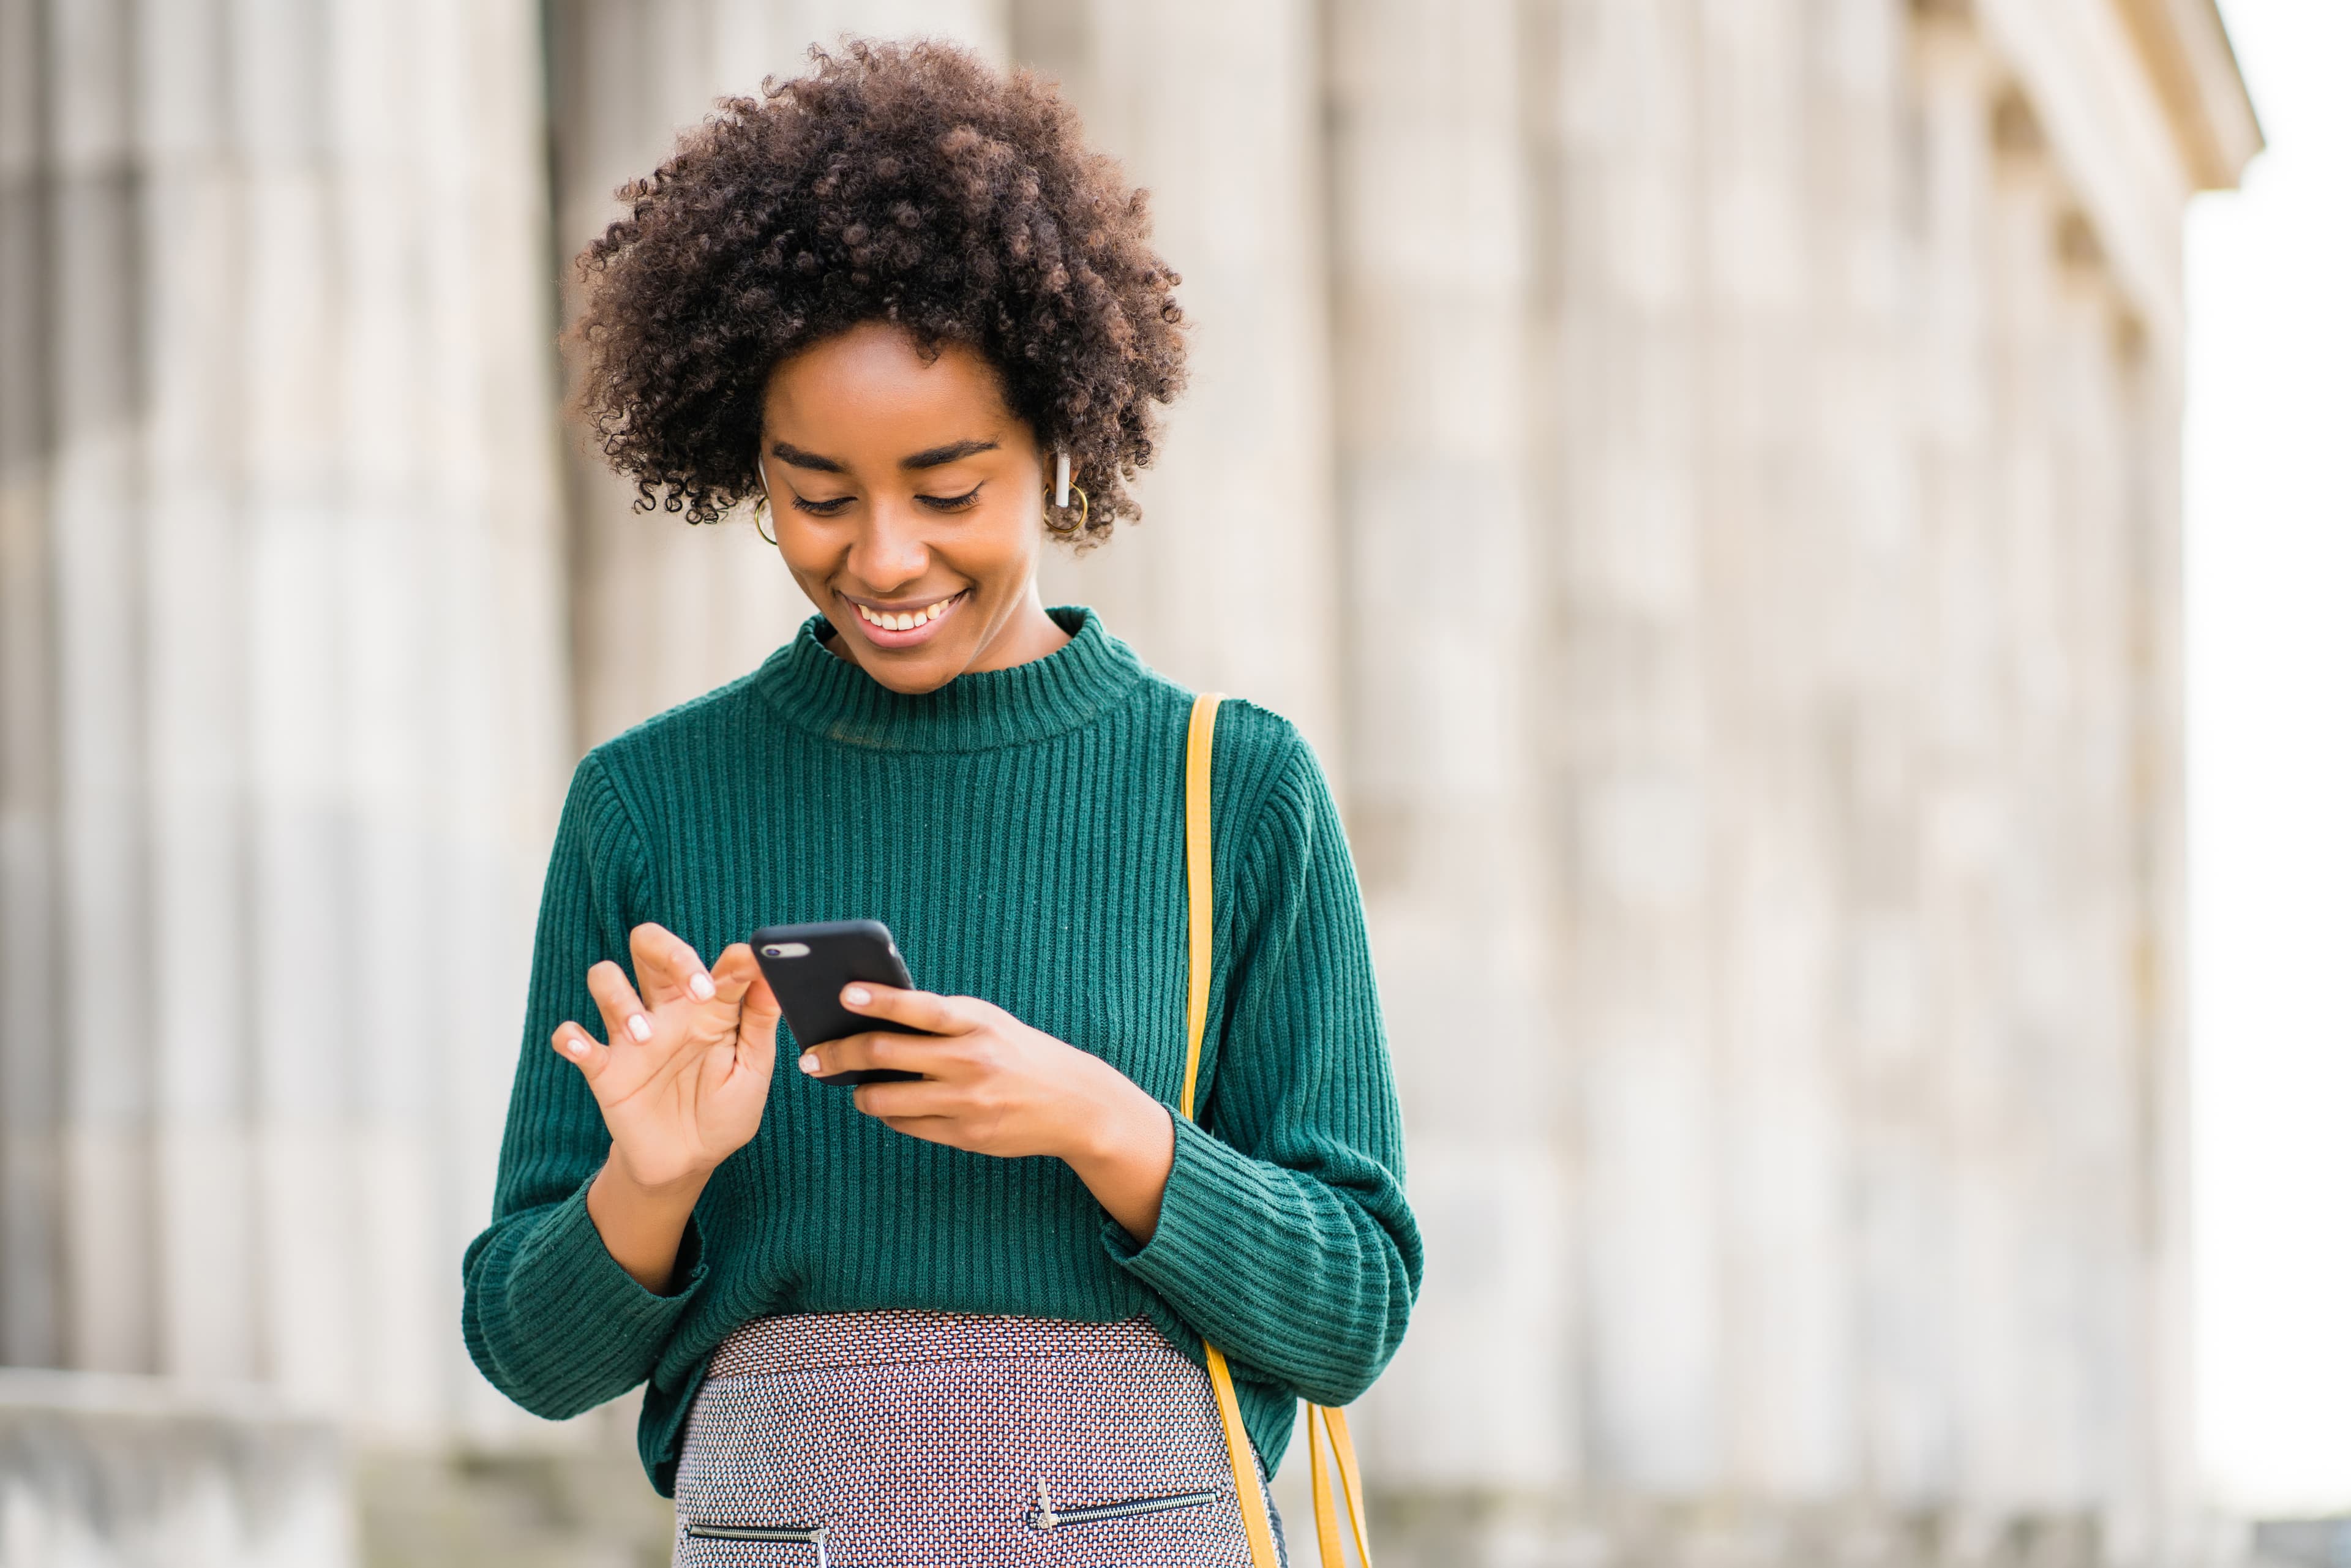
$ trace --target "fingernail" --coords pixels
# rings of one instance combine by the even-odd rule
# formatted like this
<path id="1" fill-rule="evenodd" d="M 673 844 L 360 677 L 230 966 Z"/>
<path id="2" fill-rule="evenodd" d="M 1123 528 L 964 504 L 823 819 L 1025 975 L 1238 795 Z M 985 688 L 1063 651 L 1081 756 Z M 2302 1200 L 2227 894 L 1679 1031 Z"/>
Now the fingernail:
<path id="1" fill-rule="evenodd" d="M 653 1031 L 649 1020 L 643 1015 L 632 1015 L 628 1020 L 627 1027 L 630 1033 L 637 1041 L 643 1042 L 650 1039 Z"/>
<path id="2" fill-rule="evenodd" d="M 567 1036 L 560 1048 L 566 1055 L 576 1060 L 582 1058 L 587 1054 L 587 1042 L 577 1035 Z"/>
<path id="3" fill-rule="evenodd" d="M 847 1004 L 853 1006 L 864 1005 L 872 1000 L 871 992 L 863 987 L 852 985 L 847 988 L 844 992 L 844 999 Z"/>
<path id="4" fill-rule="evenodd" d="M 814 1074 L 819 1071 L 820 1064 L 818 1055 L 812 1051 L 803 1053 L 799 1059 L 799 1069 L 806 1074 Z"/>
<path id="5" fill-rule="evenodd" d="M 711 999 L 715 995 L 715 986 L 707 973 L 697 972 L 689 980 L 689 989 L 695 998 L 705 1000 Z"/>

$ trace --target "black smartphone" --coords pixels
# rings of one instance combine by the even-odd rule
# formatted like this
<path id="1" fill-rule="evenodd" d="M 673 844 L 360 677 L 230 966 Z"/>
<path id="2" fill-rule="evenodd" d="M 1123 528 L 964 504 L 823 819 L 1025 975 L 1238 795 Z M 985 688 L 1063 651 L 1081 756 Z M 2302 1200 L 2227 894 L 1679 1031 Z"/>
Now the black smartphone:
<path id="1" fill-rule="evenodd" d="M 771 926 L 757 930 L 750 939 L 754 954 L 800 1049 L 862 1032 L 880 1031 L 921 1034 L 927 1032 L 847 1009 L 839 999 L 844 987 L 856 980 L 910 989 L 914 984 L 887 925 L 874 920 L 852 920 Z M 817 1082 L 836 1085 L 921 1079 L 920 1073 L 889 1069 L 867 1069 L 820 1077 Z"/>

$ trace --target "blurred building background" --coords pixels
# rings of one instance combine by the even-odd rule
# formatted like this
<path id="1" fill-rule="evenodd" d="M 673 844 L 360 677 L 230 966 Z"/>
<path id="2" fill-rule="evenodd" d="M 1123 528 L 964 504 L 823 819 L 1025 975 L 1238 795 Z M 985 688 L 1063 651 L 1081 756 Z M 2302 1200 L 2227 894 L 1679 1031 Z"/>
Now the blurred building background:
<path id="1" fill-rule="evenodd" d="M 1374 921 L 1430 1259 L 1419 1317 L 1360 1419 L 1388 1564 L 2189 1564 L 2216 1556 L 2196 1487 L 2188 1357 L 2179 553 L 2183 204 L 2234 180 L 2261 139 L 2212 0 L 0 0 L 0 1562 L 664 1562 L 666 1528 L 626 1452 L 626 1410 L 549 1428 L 507 1407 L 470 1370 L 455 1335 L 458 1249 L 485 1218 L 543 857 L 571 759 L 626 724 L 752 667 L 807 612 L 750 528 L 637 516 L 563 426 L 553 345 L 576 251 L 684 124 L 841 31 L 944 33 L 1054 76 L 1156 203 L 1161 246 L 1185 276 L 1196 368 L 1135 529 L 1051 578 L 1176 677 L 1264 700 L 1305 727 L 1341 788 Z"/>

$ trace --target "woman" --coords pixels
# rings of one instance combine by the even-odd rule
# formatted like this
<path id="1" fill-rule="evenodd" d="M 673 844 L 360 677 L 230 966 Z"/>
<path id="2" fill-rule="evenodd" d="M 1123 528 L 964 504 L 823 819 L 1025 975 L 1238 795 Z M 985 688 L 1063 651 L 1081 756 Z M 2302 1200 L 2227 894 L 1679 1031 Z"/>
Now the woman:
<path id="1" fill-rule="evenodd" d="M 699 523 L 752 500 L 817 616 L 757 672 L 595 748 L 575 774 L 543 895 L 526 1035 L 490 1226 L 466 1253 L 465 1333 L 484 1375 L 528 1410 L 561 1418 L 647 1383 L 639 1444 L 655 1487 L 679 1496 L 681 1563 L 944 1562 L 1247 1561 L 1232 1475 L 1200 1370 L 1204 1335 L 1231 1359 L 1248 1434 L 1267 1474 L 1281 1460 L 1298 1396 L 1343 1405 L 1370 1385 L 1400 1342 L 1418 1279 L 1419 1243 L 1403 1195 L 1401 1131 L 1353 869 L 1324 779 L 1292 727 L 1244 703 L 1227 704 L 1215 730 L 1215 974 L 1195 1123 L 1174 1113 L 1186 1060 L 1185 692 L 1150 672 L 1087 611 L 1044 609 L 1034 576 L 1045 537 L 1089 546 L 1137 510 L 1127 490 L 1183 369 L 1176 277 L 1148 247 L 1144 207 L 1047 88 L 940 45 L 854 45 L 691 132 L 584 258 L 584 402 L 609 457 L 653 502 Z M 849 918 L 886 922 L 924 990 L 850 986 L 845 1007 L 921 1030 L 807 1042 L 777 1071 L 778 1007 L 742 937 L 767 924 Z M 817 1079 L 877 1066 L 923 1076 L 843 1090 Z"/>

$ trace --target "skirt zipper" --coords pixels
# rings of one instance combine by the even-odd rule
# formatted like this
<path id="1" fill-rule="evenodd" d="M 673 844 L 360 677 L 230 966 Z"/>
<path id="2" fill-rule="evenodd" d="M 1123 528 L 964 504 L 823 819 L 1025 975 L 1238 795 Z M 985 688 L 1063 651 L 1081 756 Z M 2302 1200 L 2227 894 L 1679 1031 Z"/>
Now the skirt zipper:
<path id="1" fill-rule="evenodd" d="M 826 1532 L 823 1527 L 773 1527 L 689 1523 L 684 1526 L 684 1533 L 691 1538 L 748 1542 L 812 1544 L 818 1548 L 817 1568 L 829 1568 L 826 1549 Z"/>
<path id="2" fill-rule="evenodd" d="M 1041 1477 L 1038 1488 L 1038 1505 L 1030 1511 L 1028 1521 L 1035 1530 L 1050 1531 L 1064 1525 L 1078 1524 L 1123 1518 L 1201 1505 L 1214 1500 L 1220 1493 L 1214 1490 L 1138 1499 L 1117 1503 L 1057 1511 L 1051 1503 Z"/>

